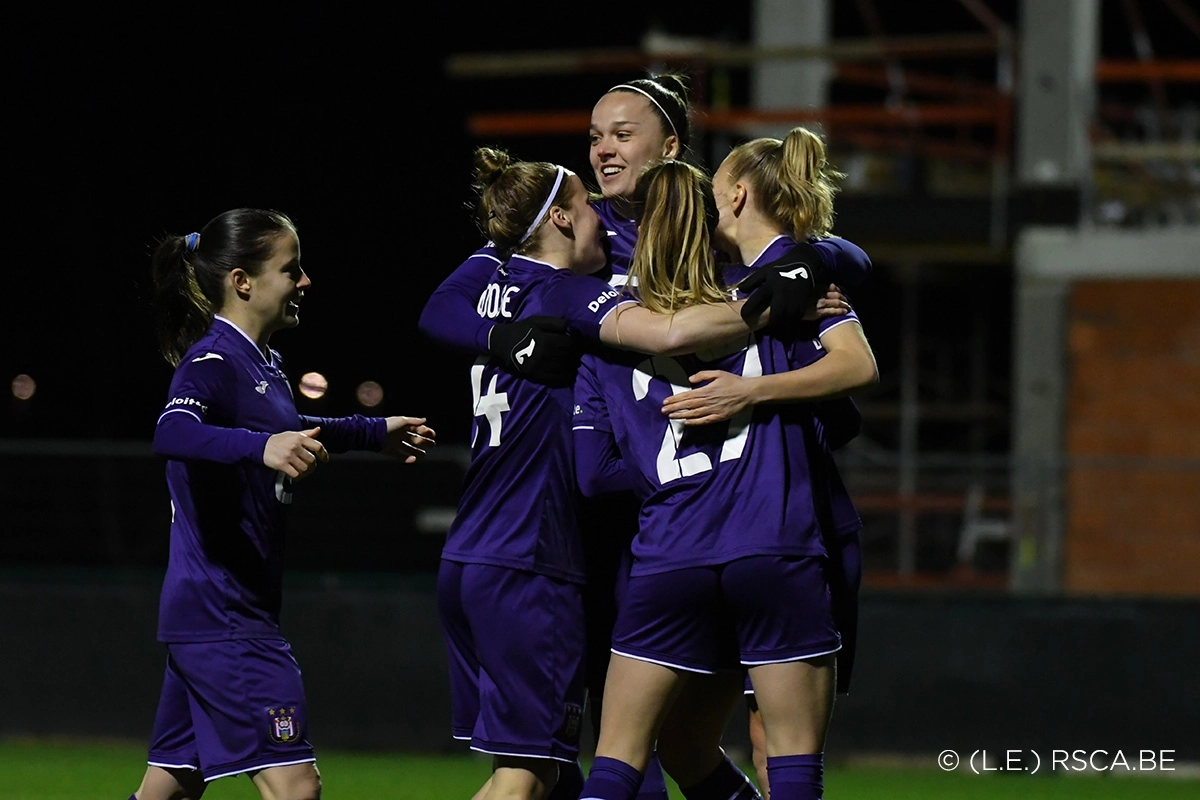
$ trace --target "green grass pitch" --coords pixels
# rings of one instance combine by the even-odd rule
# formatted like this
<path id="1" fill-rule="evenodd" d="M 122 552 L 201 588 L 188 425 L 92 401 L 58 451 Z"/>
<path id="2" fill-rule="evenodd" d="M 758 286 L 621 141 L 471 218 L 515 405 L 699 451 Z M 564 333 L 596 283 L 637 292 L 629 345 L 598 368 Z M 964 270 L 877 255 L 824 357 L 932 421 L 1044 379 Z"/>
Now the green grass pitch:
<path id="1" fill-rule="evenodd" d="M 930 758 L 930 768 L 913 768 L 831 764 L 826 773 L 826 797 L 832 800 L 1098 800 L 1137 798 L 1141 800 L 1180 800 L 1200 796 L 1200 779 L 1181 777 L 1127 777 L 1110 774 L 1079 776 L 976 775 L 938 772 Z M 0 798 L 7 800 L 124 800 L 135 790 L 144 770 L 144 747 L 137 744 L 13 740 L 0 742 Z M 489 771 L 487 757 L 416 755 L 318 751 L 326 800 L 467 800 L 485 779 Z M 205 800 L 256 800 L 260 797 L 249 780 L 241 776 L 216 780 L 205 794 Z M 672 799 L 682 797 L 672 786 Z"/>

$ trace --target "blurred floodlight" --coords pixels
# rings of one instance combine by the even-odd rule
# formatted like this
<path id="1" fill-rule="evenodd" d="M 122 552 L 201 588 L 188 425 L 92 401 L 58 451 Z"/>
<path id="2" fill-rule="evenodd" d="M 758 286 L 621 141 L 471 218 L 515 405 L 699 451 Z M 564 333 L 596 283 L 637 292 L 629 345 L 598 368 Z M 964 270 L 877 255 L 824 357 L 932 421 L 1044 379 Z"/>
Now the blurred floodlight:
<path id="1" fill-rule="evenodd" d="M 380 384 L 374 381 L 365 381 L 359 385 L 356 392 L 359 403 L 365 407 L 372 408 L 378 405 L 383 399 L 384 393 Z"/>
<path id="2" fill-rule="evenodd" d="M 29 400 L 34 394 L 36 390 L 36 383 L 31 376 L 24 374 L 18 374 L 11 383 L 13 396 L 20 400 Z"/>
<path id="3" fill-rule="evenodd" d="M 310 372 L 305 374 L 300 378 L 299 387 L 301 394 L 310 399 L 318 399 L 324 396 L 328 388 L 328 381 L 324 376 L 316 372 Z"/>

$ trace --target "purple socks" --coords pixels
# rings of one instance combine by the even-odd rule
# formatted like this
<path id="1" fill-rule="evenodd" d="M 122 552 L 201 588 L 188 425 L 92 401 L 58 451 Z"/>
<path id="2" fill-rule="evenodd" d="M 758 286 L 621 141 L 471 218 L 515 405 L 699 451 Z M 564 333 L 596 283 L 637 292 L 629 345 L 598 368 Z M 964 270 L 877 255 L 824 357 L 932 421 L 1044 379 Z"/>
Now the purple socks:
<path id="1" fill-rule="evenodd" d="M 642 781 L 642 774 L 628 764 L 619 760 L 605 757 L 596 757 L 593 763 L 586 782 L 580 796 L 580 800 L 635 800 Z"/>
<path id="2" fill-rule="evenodd" d="M 823 753 L 768 757 L 767 762 L 768 777 L 772 800 L 820 800 L 823 796 Z"/>

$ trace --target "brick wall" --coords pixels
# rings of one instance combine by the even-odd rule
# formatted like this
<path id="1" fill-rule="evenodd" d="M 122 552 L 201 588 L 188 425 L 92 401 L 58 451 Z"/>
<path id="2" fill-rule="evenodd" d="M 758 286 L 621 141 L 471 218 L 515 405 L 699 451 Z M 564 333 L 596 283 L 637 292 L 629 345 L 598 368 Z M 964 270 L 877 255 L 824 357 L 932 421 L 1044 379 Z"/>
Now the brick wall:
<path id="1" fill-rule="evenodd" d="M 1074 285 L 1070 300 L 1068 336 L 1069 370 L 1065 426 L 1068 461 L 1066 488 L 1065 585 L 1068 592 L 1200 597 L 1200 280 L 1082 281 Z"/>

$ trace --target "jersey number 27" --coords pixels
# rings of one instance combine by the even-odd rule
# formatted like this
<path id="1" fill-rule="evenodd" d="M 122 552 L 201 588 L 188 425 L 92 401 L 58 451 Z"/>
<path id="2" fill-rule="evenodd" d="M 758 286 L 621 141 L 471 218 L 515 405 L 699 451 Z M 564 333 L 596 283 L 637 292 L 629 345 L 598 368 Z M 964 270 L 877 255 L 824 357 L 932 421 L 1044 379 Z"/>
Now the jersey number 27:
<path id="1" fill-rule="evenodd" d="M 674 480 L 712 470 L 714 465 L 708 453 L 697 451 L 681 456 L 679 452 L 686 429 L 683 420 L 669 420 L 656 459 L 656 466 L 659 483 L 664 485 Z M 673 395 L 692 389 L 688 375 L 676 358 L 655 356 L 642 362 L 633 372 L 632 384 L 635 400 L 642 401 L 648 396 L 651 381 L 656 378 L 667 381 Z M 740 458 L 745 447 L 753 412 L 753 407 L 747 407 L 728 421 L 718 460 L 722 462 Z M 742 377 L 757 377 L 763 374 L 757 345 L 752 339 L 745 351 Z"/>

